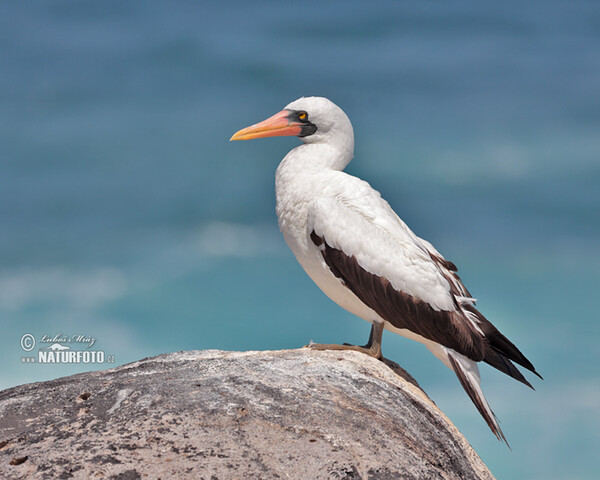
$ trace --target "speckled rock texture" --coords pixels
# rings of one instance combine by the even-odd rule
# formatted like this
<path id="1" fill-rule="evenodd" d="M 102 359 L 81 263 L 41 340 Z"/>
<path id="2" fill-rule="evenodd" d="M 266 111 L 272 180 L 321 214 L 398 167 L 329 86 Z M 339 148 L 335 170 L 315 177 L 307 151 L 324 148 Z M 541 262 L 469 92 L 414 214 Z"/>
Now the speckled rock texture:
<path id="1" fill-rule="evenodd" d="M 166 354 L 105 371 L 85 373 L 41 383 L 23 385 L 0 392 L 0 479 L 192 479 L 196 480 L 261 479 L 387 479 L 493 479 L 492 475 L 456 428 L 422 391 L 383 363 L 357 352 L 298 350 L 249 352 L 197 351 Z"/>

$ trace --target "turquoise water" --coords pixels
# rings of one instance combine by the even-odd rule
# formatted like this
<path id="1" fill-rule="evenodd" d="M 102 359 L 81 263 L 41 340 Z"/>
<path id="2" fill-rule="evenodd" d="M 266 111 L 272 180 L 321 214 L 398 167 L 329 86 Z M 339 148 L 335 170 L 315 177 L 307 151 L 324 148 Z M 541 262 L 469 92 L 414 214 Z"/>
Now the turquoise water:
<path id="1" fill-rule="evenodd" d="M 311 341 L 364 343 L 369 327 L 331 303 L 303 273 L 278 233 L 275 217 L 273 175 L 278 162 L 298 141 L 288 138 L 228 143 L 233 132 L 272 114 L 300 95 L 324 95 L 348 112 L 356 131 L 356 157 L 347 170 L 377 187 L 409 225 L 455 263 L 482 311 L 526 353 L 546 380 L 532 379 L 536 392 L 482 366 L 483 388 L 512 446 L 512 452 L 495 440 L 451 373 L 423 347 L 387 333 L 383 353 L 408 369 L 464 434 L 499 479 L 575 479 L 600 477 L 595 457 L 600 444 L 599 320 L 596 306 L 600 284 L 600 5 L 596 2 L 399 3 L 334 2 L 55 2 L 0 3 L 0 318 L 2 323 L 0 388 L 90 370 L 89 366 L 22 364 L 21 336 L 90 334 L 117 365 L 166 351 L 213 348 L 241 350 L 295 348 Z"/>

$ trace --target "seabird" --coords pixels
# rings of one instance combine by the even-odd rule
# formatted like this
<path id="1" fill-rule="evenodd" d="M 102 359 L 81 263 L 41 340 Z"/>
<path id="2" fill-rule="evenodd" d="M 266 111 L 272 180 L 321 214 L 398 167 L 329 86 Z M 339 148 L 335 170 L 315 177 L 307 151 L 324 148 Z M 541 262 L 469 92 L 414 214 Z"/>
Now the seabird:
<path id="1" fill-rule="evenodd" d="M 344 111 L 325 97 L 303 97 L 287 105 L 285 109 L 264 121 L 238 131 L 230 140 L 242 140 L 278 136 L 298 136 L 304 143 L 288 152 L 276 170 L 276 209 L 280 228 L 288 245 L 305 271 L 326 295 L 343 308 L 372 324 L 369 340 L 366 346 L 318 344 L 308 345 L 314 349 L 351 349 L 382 359 L 381 342 L 384 329 L 422 343 L 439 359 L 452 370 L 496 437 L 508 444 L 495 416 L 482 392 L 477 362 L 484 362 L 528 386 L 533 388 L 514 364 L 518 364 L 542 378 L 520 350 L 475 308 L 475 301 L 458 276 L 456 266 L 441 255 L 432 244 L 413 233 L 375 189 L 366 182 L 342 171 L 353 158 L 354 135 L 351 123 Z"/>

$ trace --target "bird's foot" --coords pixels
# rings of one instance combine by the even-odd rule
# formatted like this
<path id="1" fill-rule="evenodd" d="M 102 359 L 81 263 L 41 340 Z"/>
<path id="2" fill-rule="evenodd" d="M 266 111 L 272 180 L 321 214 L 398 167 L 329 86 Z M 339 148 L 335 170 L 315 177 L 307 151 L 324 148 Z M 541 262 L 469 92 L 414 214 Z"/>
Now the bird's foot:
<path id="1" fill-rule="evenodd" d="M 346 343 L 342 345 L 338 344 L 319 344 L 311 342 L 309 345 L 305 345 L 304 348 L 307 348 L 317 350 L 348 350 L 357 351 L 363 353 L 380 360 L 383 358 L 382 355 L 380 345 L 362 346 L 352 345 Z"/>

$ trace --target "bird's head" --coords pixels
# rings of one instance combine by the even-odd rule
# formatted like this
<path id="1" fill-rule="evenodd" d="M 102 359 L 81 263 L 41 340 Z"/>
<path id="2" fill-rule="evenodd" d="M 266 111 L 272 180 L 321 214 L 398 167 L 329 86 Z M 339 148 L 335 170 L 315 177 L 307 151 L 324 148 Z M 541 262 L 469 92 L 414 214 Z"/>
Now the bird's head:
<path id="1" fill-rule="evenodd" d="M 323 97 L 303 97 L 290 103 L 280 112 L 261 122 L 236 132 L 230 140 L 246 140 L 258 138 L 278 136 L 297 136 L 305 143 L 310 144 L 325 143 L 336 147 L 343 151 L 348 151 L 352 154 L 354 143 L 353 129 L 350 121 L 342 109 L 329 100 Z"/>

